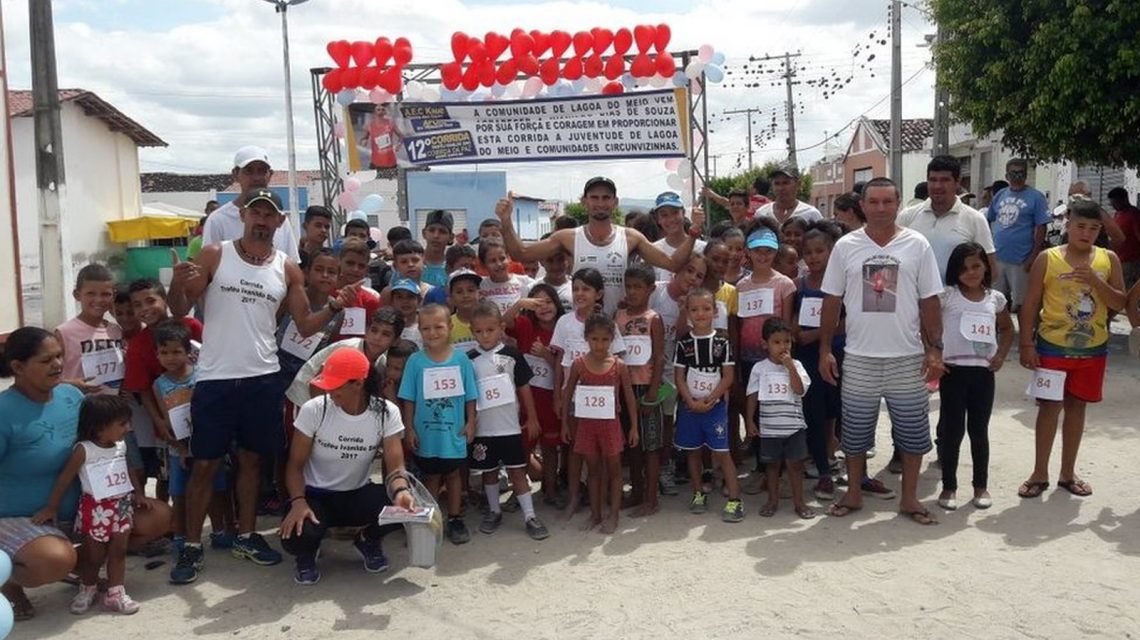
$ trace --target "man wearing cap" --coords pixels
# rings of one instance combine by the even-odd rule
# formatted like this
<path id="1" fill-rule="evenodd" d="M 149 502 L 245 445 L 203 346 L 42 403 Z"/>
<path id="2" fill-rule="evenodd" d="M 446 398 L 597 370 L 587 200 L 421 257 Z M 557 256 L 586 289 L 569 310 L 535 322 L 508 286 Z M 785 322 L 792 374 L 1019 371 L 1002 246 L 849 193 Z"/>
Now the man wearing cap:
<path id="1" fill-rule="evenodd" d="M 804 218 L 808 223 L 823 219 L 821 213 L 814 207 L 798 199 L 798 191 L 800 184 L 800 175 L 798 169 L 790 163 L 785 163 L 773 171 L 770 176 L 774 198 L 772 202 L 762 206 L 756 212 L 756 216 L 767 216 L 775 219 L 777 223 L 781 225 L 788 219 L 794 216 Z"/>
<path id="2" fill-rule="evenodd" d="M 232 176 L 243 195 L 253 189 L 263 189 L 268 187 L 273 173 L 266 150 L 256 146 L 244 146 L 235 155 Z M 244 226 L 239 214 L 240 196 L 238 200 L 229 202 L 221 206 L 209 215 L 203 228 L 202 243 L 206 246 L 240 238 L 244 231 Z M 273 244 L 276 249 L 282 251 L 295 262 L 300 263 L 298 244 L 290 224 L 284 224 L 279 226 L 273 237 Z"/>
<path id="3" fill-rule="evenodd" d="M 425 248 L 422 281 L 436 287 L 444 287 L 448 281 L 445 257 L 446 248 L 454 241 L 454 222 L 452 214 L 448 211 L 436 209 L 429 212 L 425 218 L 425 223 L 422 233 Z"/>
<path id="4" fill-rule="evenodd" d="M 688 237 L 684 227 L 684 206 L 680 194 L 673 191 L 667 191 L 658 195 L 655 201 L 655 206 L 651 212 L 663 236 L 652 244 L 663 252 L 671 257 L 681 245 L 687 241 Z M 660 268 L 655 268 L 657 281 L 668 281 L 673 275 L 670 271 Z M 702 253 L 706 244 L 704 240 L 696 239 L 693 248 L 693 252 Z"/>
<path id="5" fill-rule="evenodd" d="M 830 514 L 841 517 L 863 508 L 863 488 L 855 479 L 864 478 L 866 455 L 874 446 L 881 399 L 885 398 L 890 415 L 893 440 L 904 458 L 899 510 L 918 524 L 936 524 L 936 520 L 917 498 L 917 483 L 923 455 L 932 448 L 929 424 L 929 395 L 925 384 L 942 376 L 942 324 L 939 294 L 943 291 L 935 256 L 928 241 L 920 233 L 896 225 L 900 196 L 897 186 L 887 178 L 875 178 L 867 183 L 862 196 L 862 205 L 867 225 L 842 237 L 834 246 L 821 286 L 825 296 L 821 313 L 819 362 L 821 377 L 831 385 L 840 384 L 842 411 L 842 446 L 846 455 L 849 487 L 846 497 L 831 506 Z M 842 372 L 832 351 L 832 342 L 843 306 L 846 310 L 846 345 Z"/>
<path id="6" fill-rule="evenodd" d="M 585 225 L 572 229 L 557 230 L 544 239 L 525 244 L 519 238 L 513 226 L 513 193 L 498 201 L 495 211 L 502 223 L 504 241 L 512 258 L 521 262 L 539 261 L 563 249 L 573 256 L 571 273 L 586 267 L 598 268 L 605 281 L 605 312 L 610 315 L 617 309 L 619 301 L 624 297 L 624 275 L 631 253 L 636 252 L 650 265 L 674 272 L 681 270 L 688 261 L 704 220 L 704 213 L 698 206 L 693 209 L 693 224 L 689 232 L 690 236 L 675 251 L 671 257 L 650 242 L 637 230 L 615 225 L 612 220 L 612 214 L 618 203 L 615 184 L 607 177 L 593 177 L 585 183 L 581 204 L 587 209 L 588 219 Z"/>
<path id="7" fill-rule="evenodd" d="M 282 415 L 283 384 L 280 377 L 275 334 L 279 312 L 288 312 L 303 338 L 317 332 L 337 313 L 356 298 L 355 286 L 344 287 L 323 309 L 313 312 L 305 292 L 304 277 L 298 265 L 273 245 L 274 234 L 285 222 L 281 200 L 269 189 L 259 188 L 242 193 L 239 214 L 245 228 L 240 238 L 206 246 L 194 262 L 176 262 L 168 302 L 175 315 L 185 315 L 192 305 L 204 298 L 204 332 L 198 364 L 198 380 L 191 405 L 191 419 L 196 427 L 189 443 L 194 462 L 186 492 L 187 512 L 187 543 L 170 575 L 171 583 L 186 584 L 195 581 L 204 559 L 200 542 L 203 519 L 212 494 L 212 484 L 221 463 L 236 440 L 238 468 L 236 487 L 239 516 L 239 535 L 231 554 L 265 566 L 279 563 L 282 556 L 254 531 L 262 455 L 271 459 L 282 452 L 285 442 Z"/>

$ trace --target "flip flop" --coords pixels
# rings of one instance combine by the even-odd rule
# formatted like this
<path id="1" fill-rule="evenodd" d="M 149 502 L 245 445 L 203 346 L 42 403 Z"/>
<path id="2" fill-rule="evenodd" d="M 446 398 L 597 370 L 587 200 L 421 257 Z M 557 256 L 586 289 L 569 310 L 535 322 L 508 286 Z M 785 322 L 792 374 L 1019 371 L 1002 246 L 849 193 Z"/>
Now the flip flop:
<path id="1" fill-rule="evenodd" d="M 777 512 L 778 508 L 777 506 L 766 504 L 759 509 L 758 514 L 763 517 L 772 517 Z"/>
<path id="2" fill-rule="evenodd" d="M 938 522 L 927 508 L 923 508 L 915 511 L 910 511 L 900 510 L 900 514 L 909 518 L 916 523 L 924 526 L 937 525 Z"/>
<path id="3" fill-rule="evenodd" d="M 795 509 L 796 514 L 802 519 L 806 520 L 815 518 L 817 514 L 811 508 L 804 506 L 805 507 Z"/>
<path id="4" fill-rule="evenodd" d="M 834 503 L 828 509 L 829 515 L 840 518 L 845 517 L 857 511 L 859 511 L 864 507 L 860 506 L 855 506 L 839 503 Z"/>
<path id="5" fill-rule="evenodd" d="M 1072 494 L 1079 497 L 1084 497 L 1091 496 L 1093 492 L 1091 486 L 1084 481 L 1079 479 L 1073 479 L 1075 480 L 1059 481 L 1057 482 L 1058 487 L 1066 490 Z"/>
<path id="6" fill-rule="evenodd" d="M 1045 481 L 1031 481 L 1027 480 L 1021 484 L 1018 490 L 1019 497 L 1026 499 L 1036 498 L 1041 496 L 1045 489 L 1049 487 L 1049 482 Z"/>

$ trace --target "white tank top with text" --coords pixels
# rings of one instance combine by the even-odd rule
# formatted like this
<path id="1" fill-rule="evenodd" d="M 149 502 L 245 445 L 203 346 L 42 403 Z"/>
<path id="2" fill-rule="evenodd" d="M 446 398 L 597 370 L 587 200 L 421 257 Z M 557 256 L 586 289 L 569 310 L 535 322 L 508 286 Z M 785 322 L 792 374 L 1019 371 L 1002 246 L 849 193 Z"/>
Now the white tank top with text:
<path id="1" fill-rule="evenodd" d="M 591 267 L 599 270 L 605 282 L 605 296 L 604 309 L 606 314 L 612 316 L 617 309 L 620 301 L 625 296 L 624 285 L 624 274 L 628 264 L 628 248 L 626 228 L 614 225 L 613 239 L 606 246 L 596 246 L 586 237 L 586 226 L 575 228 L 574 252 L 572 273 L 582 268 Z"/>

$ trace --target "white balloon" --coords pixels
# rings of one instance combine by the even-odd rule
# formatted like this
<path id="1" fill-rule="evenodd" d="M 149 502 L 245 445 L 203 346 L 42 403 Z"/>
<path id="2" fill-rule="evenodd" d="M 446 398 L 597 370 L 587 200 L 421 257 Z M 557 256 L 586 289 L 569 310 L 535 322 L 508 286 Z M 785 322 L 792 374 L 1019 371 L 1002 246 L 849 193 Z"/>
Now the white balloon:
<path id="1" fill-rule="evenodd" d="M 504 96 L 508 98 L 517 98 L 521 96 L 522 90 L 519 84 L 515 82 L 512 82 L 505 86 Z"/>
<path id="2" fill-rule="evenodd" d="M 679 161 L 677 169 L 677 173 L 683 177 L 691 174 L 692 166 L 690 159 L 686 158 L 679 159 Z"/>
<path id="3" fill-rule="evenodd" d="M 667 83 L 669 83 L 671 79 L 668 79 L 658 74 L 650 77 L 650 83 L 653 87 L 657 88 L 661 88 L 665 87 Z"/>
<path id="4" fill-rule="evenodd" d="M 682 179 L 679 175 L 675 174 L 669 174 L 666 178 L 666 183 L 669 188 L 679 192 L 683 188 L 684 184 Z"/>
<path id="5" fill-rule="evenodd" d="M 603 85 L 602 80 L 598 78 L 588 78 L 586 81 L 586 87 L 585 85 L 586 92 L 591 93 L 596 93 L 600 91 Z"/>
<path id="6" fill-rule="evenodd" d="M 438 102 L 441 98 L 440 90 L 432 86 L 427 86 L 423 89 L 422 96 L 422 100 L 425 102 Z"/>
<path id="7" fill-rule="evenodd" d="M 685 69 L 685 76 L 691 80 L 697 79 L 704 71 L 706 65 L 698 60 L 691 60 Z"/>
<path id="8" fill-rule="evenodd" d="M 405 97 L 411 101 L 417 101 L 422 99 L 424 87 L 423 83 L 419 81 L 412 81 L 407 83 L 404 89 Z"/>

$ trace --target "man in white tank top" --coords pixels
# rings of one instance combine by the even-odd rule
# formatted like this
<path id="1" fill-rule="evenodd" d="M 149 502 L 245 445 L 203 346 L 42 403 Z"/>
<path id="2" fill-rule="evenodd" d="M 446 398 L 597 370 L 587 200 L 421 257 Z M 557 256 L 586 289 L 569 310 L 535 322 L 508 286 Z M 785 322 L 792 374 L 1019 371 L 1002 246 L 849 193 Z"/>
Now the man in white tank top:
<path id="1" fill-rule="evenodd" d="M 281 455 L 286 440 L 282 423 L 284 383 L 280 378 L 275 337 L 278 310 L 288 311 L 303 338 L 319 330 L 356 295 L 356 286 L 342 288 L 338 298 L 314 313 L 304 291 L 304 277 L 297 263 L 273 246 L 274 234 L 285 220 L 280 199 L 266 188 L 244 192 L 240 214 L 245 230 L 240 238 L 204 247 L 193 262 L 176 263 L 168 302 L 176 315 L 184 315 L 203 295 L 206 299 L 203 341 L 198 364 L 198 381 L 192 398 L 190 452 L 195 459 L 187 489 L 187 544 L 171 574 L 171 583 L 184 584 L 195 581 L 202 564 L 201 531 L 217 470 L 233 442 L 237 442 L 238 472 L 236 489 L 239 512 L 239 538 L 233 549 L 234 556 L 262 565 L 278 564 L 282 556 L 254 532 L 261 458 Z"/>
<path id="2" fill-rule="evenodd" d="M 513 226 L 513 193 L 497 202 L 496 213 L 502 223 L 504 241 L 511 258 L 521 262 L 542 260 L 560 249 L 572 254 L 571 273 L 585 267 L 593 267 L 601 272 L 606 283 L 605 298 L 605 312 L 612 315 L 624 295 L 624 276 L 630 253 L 637 252 L 650 265 L 673 271 L 680 271 L 688 261 L 694 244 L 694 238 L 699 237 L 705 214 L 699 207 L 693 207 L 691 234 L 670 256 L 654 245 L 639 231 L 614 224 L 611 217 L 618 204 L 615 183 L 606 177 L 594 177 L 586 182 L 581 200 L 588 213 L 588 223 L 574 229 L 556 230 L 545 239 L 525 244 L 519 238 Z"/>

